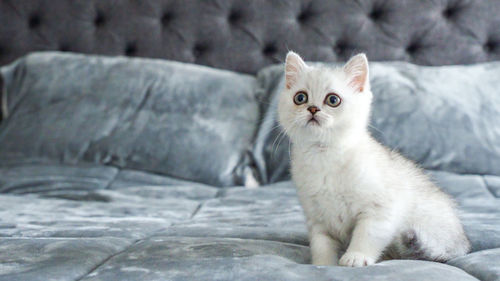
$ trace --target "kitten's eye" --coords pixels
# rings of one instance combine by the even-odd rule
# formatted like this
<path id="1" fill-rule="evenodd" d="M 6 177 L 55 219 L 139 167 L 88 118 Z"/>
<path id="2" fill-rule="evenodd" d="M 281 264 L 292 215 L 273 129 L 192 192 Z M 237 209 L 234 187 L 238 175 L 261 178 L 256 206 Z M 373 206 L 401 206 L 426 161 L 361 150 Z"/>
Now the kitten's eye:
<path id="1" fill-rule="evenodd" d="M 300 105 L 306 103 L 308 99 L 307 93 L 303 92 L 304 91 L 300 91 L 296 93 L 294 97 L 294 102 L 296 105 Z"/>
<path id="2" fill-rule="evenodd" d="M 336 107 L 340 105 L 341 103 L 341 98 L 337 94 L 331 93 L 326 96 L 325 101 L 326 104 L 332 107 Z"/>

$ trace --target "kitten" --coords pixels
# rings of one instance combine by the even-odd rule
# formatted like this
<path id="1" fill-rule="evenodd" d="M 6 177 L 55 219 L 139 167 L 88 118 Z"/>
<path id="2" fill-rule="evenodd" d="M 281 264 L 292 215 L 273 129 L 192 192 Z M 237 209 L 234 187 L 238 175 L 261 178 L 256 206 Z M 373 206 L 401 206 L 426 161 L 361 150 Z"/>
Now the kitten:
<path id="1" fill-rule="evenodd" d="M 444 193 L 438 189 L 416 165 L 399 154 L 381 145 L 371 137 L 367 129 L 370 113 L 372 94 L 370 90 L 368 62 L 364 54 L 357 55 L 350 59 L 343 68 L 332 69 L 308 66 L 296 53 L 288 52 L 285 65 L 285 88 L 281 94 L 278 109 L 280 123 L 292 142 L 291 161 L 291 174 L 297 189 L 298 196 L 306 216 L 312 255 L 312 263 L 316 265 L 366 266 L 387 258 L 423 259 L 443 262 L 469 252 L 470 245 L 455 210 L 454 202 Z"/>

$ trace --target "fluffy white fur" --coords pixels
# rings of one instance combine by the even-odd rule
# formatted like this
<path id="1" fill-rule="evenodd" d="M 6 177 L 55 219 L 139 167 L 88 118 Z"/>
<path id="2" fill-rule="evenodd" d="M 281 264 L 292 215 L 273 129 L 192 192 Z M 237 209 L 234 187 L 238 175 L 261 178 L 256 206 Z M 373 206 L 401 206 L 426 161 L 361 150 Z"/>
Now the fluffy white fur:
<path id="1" fill-rule="evenodd" d="M 404 258 L 443 261 L 465 254 L 469 251 L 470 245 L 455 211 L 454 203 L 446 194 L 439 190 L 415 164 L 380 144 L 371 137 L 367 129 L 372 98 L 369 81 L 367 57 L 363 54 L 356 55 L 342 68 L 334 69 L 308 66 L 296 53 L 288 52 L 285 65 L 286 84 L 280 98 L 278 111 L 280 123 L 292 142 L 291 173 L 307 220 L 313 264 L 320 265 L 366 266 L 387 258 Z M 341 103 L 337 108 L 325 104 L 325 96 L 330 93 L 335 93 L 341 97 Z M 296 105 L 293 101 L 295 94 L 302 90 L 309 96 L 306 104 Z M 310 121 L 313 115 L 308 108 L 315 105 L 320 110 L 314 114 L 315 122 Z"/>

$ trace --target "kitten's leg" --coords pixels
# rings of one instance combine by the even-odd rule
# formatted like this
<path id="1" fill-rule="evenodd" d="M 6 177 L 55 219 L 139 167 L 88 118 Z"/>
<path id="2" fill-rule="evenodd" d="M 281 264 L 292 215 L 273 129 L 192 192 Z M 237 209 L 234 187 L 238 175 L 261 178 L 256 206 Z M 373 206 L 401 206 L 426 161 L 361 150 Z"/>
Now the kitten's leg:
<path id="1" fill-rule="evenodd" d="M 329 234 L 324 231 L 313 229 L 311 232 L 311 236 L 310 243 L 312 258 L 312 264 L 317 265 L 338 265 L 338 254 L 340 247 L 340 243 L 336 240 L 332 238 Z"/>
<path id="2" fill-rule="evenodd" d="M 390 222 L 371 219 L 366 219 L 366 218 L 357 222 L 353 232 L 350 244 L 345 253 L 342 257 L 339 262 L 340 265 L 357 267 L 370 265 L 376 262 L 385 248 L 389 245 L 392 240 L 395 227 Z"/>

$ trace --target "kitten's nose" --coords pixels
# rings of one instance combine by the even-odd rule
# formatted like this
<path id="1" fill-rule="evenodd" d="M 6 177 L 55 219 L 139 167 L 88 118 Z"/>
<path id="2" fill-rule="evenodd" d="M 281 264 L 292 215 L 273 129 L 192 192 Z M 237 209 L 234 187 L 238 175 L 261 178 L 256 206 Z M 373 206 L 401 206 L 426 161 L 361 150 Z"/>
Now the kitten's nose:
<path id="1" fill-rule="evenodd" d="M 311 106 L 306 109 L 311 112 L 313 116 L 316 112 L 317 112 L 321 110 L 316 106 Z"/>

